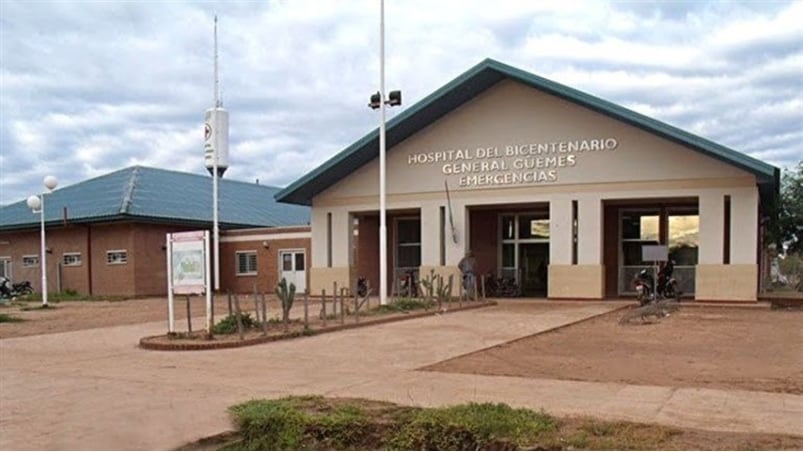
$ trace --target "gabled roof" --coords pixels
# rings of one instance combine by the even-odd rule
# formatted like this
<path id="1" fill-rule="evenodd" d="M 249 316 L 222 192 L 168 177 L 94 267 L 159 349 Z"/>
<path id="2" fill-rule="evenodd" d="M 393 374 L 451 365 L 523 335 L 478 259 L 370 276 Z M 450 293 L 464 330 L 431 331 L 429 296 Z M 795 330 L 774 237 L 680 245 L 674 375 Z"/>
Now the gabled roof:
<path id="1" fill-rule="evenodd" d="M 45 196 L 45 206 L 46 222 L 54 224 L 71 223 L 89 223 L 126 220 L 173 223 L 209 227 L 212 223 L 212 177 L 140 166 L 133 166 L 65 187 Z M 219 222 L 221 229 L 305 225 L 309 223 L 310 208 L 294 205 L 277 203 L 273 197 L 280 189 L 274 187 L 224 179 L 219 179 Z M 24 201 L 0 207 L 0 230 L 24 229 L 39 226 L 39 215 L 31 212 Z"/>
<path id="2" fill-rule="evenodd" d="M 763 200 L 769 200 L 777 194 L 780 172 L 778 168 L 729 148 L 591 95 L 491 59 L 486 59 L 390 120 L 386 125 L 387 149 L 391 148 L 477 96 L 504 79 L 510 79 L 561 98 L 682 145 L 756 175 Z M 378 157 L 379 140 L 377 128 L 276 194 L 277 201 L 306 205 L 311 205 L 312 198 L 325 190 L 363 165 Z"/>

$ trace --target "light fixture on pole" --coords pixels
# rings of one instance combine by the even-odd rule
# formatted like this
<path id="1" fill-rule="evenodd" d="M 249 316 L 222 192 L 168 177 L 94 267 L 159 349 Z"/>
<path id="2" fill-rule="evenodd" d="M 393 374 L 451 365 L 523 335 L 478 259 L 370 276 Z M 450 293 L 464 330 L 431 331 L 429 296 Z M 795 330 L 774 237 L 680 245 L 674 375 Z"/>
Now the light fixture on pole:
<path id="1" fill-rule="evenodd" d="M 380 224 L 379 231 L 380 271 L 379 292 L 381 305 L 387 304 L 387 239 L 386 216 L 386 164 L 385 160 L 386 146 L 386 130 L 385 126 L 386 120 L 385 105 L 396 106 L 401 104 L 401 91 L 391 91 L 385 101 L 385 78 L 384 45 L 384 0 L 380 0 L 380 90 L 371 96 L 369 106 L 373 109 L 380 109 L 379 151 L 380 195 Z"/>
<path id="2" fill-rule="evenodd" d="M 40 213 L 40 237 L 41 255 L 40 259 L 41 271 L 42 299 L 42 304 L 44 307 L 48 306 L 47 273 L 46 257 L 47 249 L 46 244 L 45 221 L 45 194 L 51 192 L 57 186 L 58 182 L 54 176 L 49 175 L 45 177 L 43 182 L 47 191 L 43 192 L 41 196 L 32 195 L 27 200 L 28 207 L 32 209 L 33 213 Z"/>

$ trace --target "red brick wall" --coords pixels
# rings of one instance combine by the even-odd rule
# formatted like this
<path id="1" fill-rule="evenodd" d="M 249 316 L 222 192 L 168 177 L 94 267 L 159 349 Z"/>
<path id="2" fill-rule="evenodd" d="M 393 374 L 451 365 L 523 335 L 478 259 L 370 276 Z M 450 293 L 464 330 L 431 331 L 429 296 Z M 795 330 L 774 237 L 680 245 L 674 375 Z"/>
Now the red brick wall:
<path id="1" fill-rule="evenodd" d="M 470 212 L 470 248 L 473 252 L 476 260 L 476 273 L 480 275 L 488 273 L 492 273 L 496 275 L 497 267 L 498 237 L 497 224 L 498 212 L 491 210 L 478 210 Z"/>
<path id="2" fill-rule="evenodd" d="M 91 245 L 92 265 L 92 287 L 94 295 L 115 295 L 136 296 L 135 277 L 136 255 L 134 248 L 137 244 L 134 239 L 134 225 L 129 223 L 121 224 L 91 225 L 92 241 Z M 107 252 L 111 250 L 127 250 L 127 264 L 107 264 Z"/>
<path id="3" fill-rule="evenodd" d="M 221 255 L 220 261 L 221 273 L 221 290 L 236 293 L 252 293 L 256 282 L 258 292 L 272 292 L 279 280 L 279 251 L 284 250 L 293 250 L 300 249 L 305 251 L 305 262 L 307 287 L 309 287 L 309 272 L 311 255 L 309 238 L 297 238 L 293 239 L 272 239 L 266 240 L 260 239 L 251 241 L 233 242 L 224 242 L 220 243 Z M 236 255 L 237 251 L 257 251 L 257 275 L 237 275 L 237 262 Z M 264 248 L 263 241 L 268 241 L 268 248 Z M 281 232 L 288 232 L 286 229 Z"/>
<path id="4" fill-rule="evenodd" d="M 376 215 L 359 217 L 356 258 L 355 262 L 356 272 L 355 277 L 363 276 L 367 278 L 372 288 L 379 288 L 379 267 L 378 263 L 379 253 L 379 217 Z"/>
<path id="5" fill-rule="evenodd" d="M 47 246 L 51 251 L 46 257 L 49 292 L 57 292 L 59 288 L 59 281 L 62 290 L 71 289 L 83 293 L 88 293 L 89 287 L 88 271 L 87 230 L 85 226 L 75 225 L 69 225 L 65 227 L 48 227 L 46 232 Z M 37 292 L 41 292 L 41 267 L 22 267 L 22 259 L 23 255 L 33 255 L 40 256 L 40 229 L 27 231 L 0 233 L 0 257 L 10 257 L 12 262 L 12 277 L 14 282 L 30 281 Z M 74 253 L 81 253 L 82 264 L 75 266 L 65 266 L 61 265 L 64 253 Z"/>
<path id="6" fill-rule="evenodd" d="M 167 286 L 166 241 L 166 234 L 194 230 L 198 230 L 198 227 L 179 227 L 170 225 L 137 223 L 132 230 L 136 247 L 129 251 L 129 257 L 132 252 L 136 254 L 133 268 L 135 276 L 134 283 L 134 291 L 137 296 L 156 295 L 165 295 L 167 291 Z M 210 234 L 210 246 L 211 244 L 211 232 Z"/>

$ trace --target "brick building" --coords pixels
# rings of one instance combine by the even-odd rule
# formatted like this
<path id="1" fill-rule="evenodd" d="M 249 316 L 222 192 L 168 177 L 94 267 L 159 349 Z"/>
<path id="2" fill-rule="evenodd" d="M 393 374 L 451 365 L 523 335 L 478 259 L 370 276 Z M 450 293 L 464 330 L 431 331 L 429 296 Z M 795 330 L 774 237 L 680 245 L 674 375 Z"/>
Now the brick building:
<path id="1" fill-rule="evenodd" d="M 45 196 L 46 212 L 48 291 L 55 292 L 71 289 L 83 294 L 138 296 L 165 294 L 167 289 L 165 238 L 167 233 L 212 228 L 212 178 L 204 176 L 139 166 L 133 166 L 56 190 Z M 309 249 L 309 208 L 278 203 L 272 199 L 278 188 L 222 179 L 219 184 L 221 245 L 221 289 L 244 292 L 253 290 L 255 282 L 262 291 L 271 289 L 282 275 L 294 279 L 299 287 L 306 286 L 306 268 Z M 0 207 L 0 274 L 14 281 L 30 280 L 37 292 L 41 290 L 39 214 L 35 214 L 22 202 Z"/>

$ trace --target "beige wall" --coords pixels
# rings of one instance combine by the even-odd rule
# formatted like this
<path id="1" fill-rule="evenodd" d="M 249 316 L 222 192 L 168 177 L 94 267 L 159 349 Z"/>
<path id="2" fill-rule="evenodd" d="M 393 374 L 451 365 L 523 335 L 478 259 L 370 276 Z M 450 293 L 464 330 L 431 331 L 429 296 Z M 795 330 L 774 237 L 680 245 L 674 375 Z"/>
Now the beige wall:
<path id="1" fill-rule="evenodd" d="M 696 299 L 706 301 L 757 301 L 758 264 L 737 264 L 735 265 L 697 265 L 696 270 Z"/>
<path id="2" fill-rule="evenodd" d="M 605 293 L 604 280 L 597 272 L 603 265 L 603 201 L 608 200 L 633 200 L 700 199 L 700 263 L 723 264 L 724 196 L 731 197 L 731 230 L 730 257 L 732 264 L 755 263 L 758 233 L 758 192 L 754 175 L 619 121 L 514 82 L 504 81 L 391 149 L 387 155 L 387 203 L 389 211 L 419 210 L 422 221 L 422 266 L 439 266 L 438 208 L 446 205 L 444 179 L 449 183 L 452 210 L 458 242 L 446 241 L 446 265 L 456 265 L 467 247 L 469 208 L 478 206 L 547 203 L 551 207 L 550 263 L 557 267 L 549 282 L 581 277 L 595 283 L 583 289 L 572 289 L 571 285 L 550 286 L 550 296 L 600 297 Z M 332 214 L 332 267 L 349 266 L 346 223 L 351 213 L 378 211 L 378 159 L 364 165 L 313 199 L 313 268 L 327 266 L 326 215 Z M 547 143 L 596 143 L 614 140 L 605 150 L 596 150 L 508 156 L 508 146 L 535 144 L 534 150 Z M 481 185 L 466 183 L 465 176 L 486 176 L 503 178 L 533 170 L 516 170 L 524 161 L 548 166 L 535 171 L 549 180 L 537 182 Z M 578 264 L 572 265 L 572 201 L 578 203 Z M 441 155 L 452 150 L 452 160 L 435 163 L 419 163 L 419 155 Z M 446 174 L 461 164 L 471 165 L 467 174 Z M 313 273 L 313 285 L 327 286 L 329 281 L 315 282 Z M 480 160 L 480 154 L 493 155 Z"/>
<path id="3" fill-rule="evenodd" d="M 614 150 L 549 154 L 565 157 L 571 155 L 575 157 L 575 165 L 555 168 L 557 181 L 529 185 L 536 186 L 622 182 L 650 182 L 683 179 L 742 178 L 755 180 L 750 174 L 603 115 L 513 82 L 505 81 L 492 88 L 392 149 L 387 156 L 387 194 L 434 192 L 442 194 L 444 178 L 452 191 L 485 190 L 502 186 L 460 187 L 460 175 L 444 175 L 442 163 L 408 165 L 409 156 L 421 153 L 466 149 L 474 160 L 453 160 L 447 163 L 490 161 L 504 162 L 511 171 L 494 171 L 472 174 L 501 174 L 512 171 L 516 158 L 504 156 L 508 145 L 614 138 L 619 145 Z M 327 200 L 378 195 L 378 161 L 374 160 L 356 171 L 316 198 L 318 204 Z M 497 149 L 503 157 L 487 159 L 476 159 L 478 147 Z"/>

